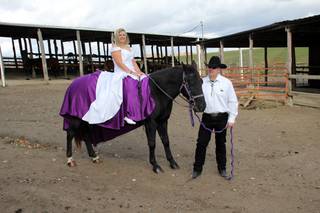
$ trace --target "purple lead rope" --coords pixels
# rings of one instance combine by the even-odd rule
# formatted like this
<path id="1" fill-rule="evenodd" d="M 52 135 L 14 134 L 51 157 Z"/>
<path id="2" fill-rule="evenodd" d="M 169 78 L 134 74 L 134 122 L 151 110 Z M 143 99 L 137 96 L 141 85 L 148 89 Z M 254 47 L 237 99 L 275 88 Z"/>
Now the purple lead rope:
<path id="1" fill-rule="evenodd" d="M 231 158 L 231 162 L 230 164 L 231 168 L 230 175 L 225 178 L 228 180 L 229 180 L 233 179 L 234 175 L 234 151 L 233 134 L 233 129 L 231 126 L 230 131 L 230 140 Z M 221 130 L 217 131 L 213 129 L 213 130 L 210 129 L 206 127 L 204 123 L 201 120 L 199 116 L 195 113 L 194 113 L 198 119 L 201 126 L 206 130 L 212 133 L 220 133 L 224 131 L 227 127 L 225 127 Z M 194 126 L 194 120 L 192 111 L 190 111 L 191 121 L 192 126 Z"/>

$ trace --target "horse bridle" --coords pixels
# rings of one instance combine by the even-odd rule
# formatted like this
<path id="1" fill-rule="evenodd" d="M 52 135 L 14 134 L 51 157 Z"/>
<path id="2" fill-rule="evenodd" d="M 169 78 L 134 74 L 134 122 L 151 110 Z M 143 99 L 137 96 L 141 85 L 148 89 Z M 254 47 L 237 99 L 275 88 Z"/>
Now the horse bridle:
<path id="1" fill-rule="evenodd" d="M 200 98 L 205 96 L 203 94 L 193 95 L 191 93 L 191 88 L 190 90 L 189 85 L 185 77 L 185 73 L 183 70 L 183 80 L 179 91 L 180 91 L 179 96 L 186 101 L 193 107 L 194 107 L 195 103 L 195 99 Z M 184 88 L 189 98 L 188 99 L 188 100 L 184 97 L 180 95 L 181 92 L 182 94 L 182 89 Z"/>
<path id="2" fill-rule="evenodd" d="M 202 94 L 197 95 L 193 96 L 191 93 L 191 89 L 190 91 L 189 86 L 185 76 L 185 72 L 183 70 L 183 74 L 182 83 L 180 87 L 179 92 L 179 96 L 189 104 L 190 105 L 186 107 L 190 107 L 194 108 L 195 104 L 195 99 L 205 96 Z M 179 105 L 182 105 L 173 98 L 157 84 L 153 78 L 152 79 L 150 75 L 148 75 L 149 79 L 155 84 L 158 89 L 170 99 Z M 188 99 L 183 96 L 180 95 L 182 93 L 182 89 L 184 88 L 187 93 L 189 97 Z"/>

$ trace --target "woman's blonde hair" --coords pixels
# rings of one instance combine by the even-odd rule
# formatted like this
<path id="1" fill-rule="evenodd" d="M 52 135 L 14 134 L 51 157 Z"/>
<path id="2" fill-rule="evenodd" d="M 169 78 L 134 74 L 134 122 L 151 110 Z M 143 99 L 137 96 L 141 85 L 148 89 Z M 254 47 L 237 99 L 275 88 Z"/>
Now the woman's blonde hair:
<path id="1" fill-rule="evenodd" d="M 129 37 L 126 31 L 124 30 L 126 29 L 120 28 L 118 30 L 117 28 L 114 32 L 112 42 L 114 45 L 119 46 L 120 41 L 119 40 L 119 34 L 122 32 L 124 32 L 126 36 L 126 45 L 129 45 L 130 41 L 129 42 Z"/>

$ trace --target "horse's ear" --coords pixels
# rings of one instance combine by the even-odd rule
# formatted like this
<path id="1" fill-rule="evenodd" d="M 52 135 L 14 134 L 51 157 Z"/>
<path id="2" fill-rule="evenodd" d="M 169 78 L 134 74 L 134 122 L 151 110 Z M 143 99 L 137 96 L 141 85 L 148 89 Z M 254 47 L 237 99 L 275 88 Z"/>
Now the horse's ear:
<path id="1" fill-rule="evenodd" d="M 195 61 L 193 60 L 192 59 L 192 64 L 191 64 L 194 69 L 197 69 L 197 65 Z"/>

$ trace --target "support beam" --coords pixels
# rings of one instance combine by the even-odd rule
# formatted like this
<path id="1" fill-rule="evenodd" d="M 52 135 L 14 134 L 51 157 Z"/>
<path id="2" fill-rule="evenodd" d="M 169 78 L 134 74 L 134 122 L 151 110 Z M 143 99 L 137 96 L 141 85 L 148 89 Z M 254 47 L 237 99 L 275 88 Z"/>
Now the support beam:
<path id="1" fill-rule="evenodd" d="M 12 45 L 14 57 L 16 70 L 18 70 L 18 67 L 17 58 L 15 46 L 14 40 L 12 37 L 11 41 L 12 39 Z"/>
<path id="2" fill-rule="evenodd" d="M 64 74 L 64 78 L 67 79 L 68 78 L 67 73 L 67 68 L 65 59 L 64 46 L 62 39 L 61 42 L 61 48 L 62 56 L 63 64 Z"/>
<path id="3" fill-rule="evenodd" d="M 38 36 L 39 43 L 41 55 L 42 63 L 43 73 L 44 79 L 48 84 L 49 79 L 47 66 L 45 52 L 44 44 L 42 34 L 40 27 L 37 32 Z"/>
<path id="4" fill-rule="evenodd" d="M 163 57 L 163 48 L 164 47 L 160 46 L 160 50 L 161 60 Z"/>
<path id="5" fill-rule="evenodd" d="M 147 60 L 146 49 L 145 36 L 143 33 L 142 38 L 142 46 L 143 44 L 142 48 L 143 52 L 143 57 L 145 69 L 145 73 L 148 74 Z"/>
<path id="6" fill-rule="evenodd" d="M 253 68 L 253 41 L 251 33 L 249 36 L 249 67 L 252 68 Z"/>
<path id="7" fill-rule="evenodd" d="M 173 37 L 171 37 L 171 49 L 172 63 L 172 67 L 174 67 L 175 66 L 174 61 L 174 46 Z"/>
<path id="8" fill-rule="evenodd" d="M 165 48 L 165 64 L 168 65 L 168 50 L 166 45 Z"/>
<path id="9" fill-rule="evenodd" d="M 180 46 L 178 46 L 178 60 L 180 63 Z"/>
<path id="10" fill-rule="evenodd" d="M 251 33 L 249 36 L 249 67 L 251 70 L 251 82 L 253 82 L 253 41 Z"/>
<path id="11" fill-rule="evenodd" d="M 0 63 L 1 77 L 2 87 L 5 87 L 6 86 L 5 81 L 5 69 L 3 59 L 1 48 L 1 45 L 0 48 Z"/>
<path id="12" fill-rule="evenodd" d="M 205 63 L 208 63 L 207 57 L 208 57 L 207 49 L 208 48 L 204 47 L 205 61 Z"/>
<path id="13" fill-rule="evenodd" d="M 103 56 L 105 63 L 107 59 L 106 55 L 106 51 L 105 44 L 106 43 L 102 42 L 103 46 L 103 50 L 104 58 Z"/>
<path id="14" fill-rule="evenodd" d="M 245 79 L 244 78 L 244 74 L 243 65 L 243 49 L 241 48 L 239 48 L 239 65 L 241 69 L 240 68 L 241 80 Z"/>
<path id="15" fill-rule="evenodd" d="M 156 48 L 157 56 L 157 60 L 159 64 L 160 62 L 160 57 L 159 48 L 160 48 L 157 44 Z"/>
<path id="16" fill-rule="evenodd" d="M 184 47 L 186 48 L 186 64 L 190 64 L 188 62 L 188 46 Z"/>
<path id="17" fill-rule="evenodd" d="M 269 85 L 268 84 L 268 48 L 266 47 L 264 47 L 264 58 L 265 72 L 265 76 L 264 80 L 265 82 L 265 86 Z"/>
<path id="18" fill-rule="evenodd" d="M 56 39 L 53 40 L 54 46 L 54 51 L 56 59 L 58 59 L 58 48 Z"/>
<path id="19" fill-rule="evenodd" d="M 80 76 L 83 76 L 84 75 L 83 68 L 83 61 L 82 56 L 81 43 L 80 32 L 78 29 L 76 32 L 77 42 L 77 44 L 79 55 L 78 54 L 79 60 L 79 68 Z"/>
<path id="20" fill-rule="evenodd" d="M 190 63 L 192 63 L 193 59 L 193 48 L 191 44 L 190 46 L 190 59 L 191 57 Z"/>
<path id="21" fill-rule="evenodd" d="M 51 43 L 51 41 L 49 38 L 47 41 L 48 45 L 49 57 L 50 58 L 52 58 Z"/>
<path id="22" fill-rule="evenodd" d="M 224 63 L 224 44 L 222 40 L 220 40 L 220 46 L 219 51 L 221 63 Z"/>
<path id="23" fill-rule="evenodd" d="M 152 59 L 153 65 L 155 63 L 154 56 L 154 47 L 155 46 L 151 45 L 151 49 Z"/>
<path id="24" fill-rule="evenodd" d="M 30 38 L 28 38 L 29 45 L 30 51 L 30 59 L 33 59 L 33 52 L 32 43 Z M 36 78 L 36 73 L 34 67 L 34 66 L 31 67 L 32 71 L 32 78 Z"/>
<path id="25" fill-rule="evenodd" d="M 288 28 L 285 29 L 287 33 L 287 49 L 288 53 L 287 64 L 287 68 L 288 76 L 292 75 L 292 61 L 293 63 L 292 56 L 292 48 L 293 50 L 292 41 L 292 33 L 290 29 L 290 28 L 286 27 Z M 289 79 L 288 84 L 288 93 L 291 93 L 292 91 L 292 81 L 293 80 Z M 292 98 L 289 97 L 288 101 L 288 105 L 293 105 L 293 101 Z"/>
<path id="26" fill-rule="evenodd" d="M 101 63 L 101 54 L 100 47 L 100 43 L 101 42 L 97 41 L 97 47 L 98 53 L 98 57 L 99 67 Z"/>

